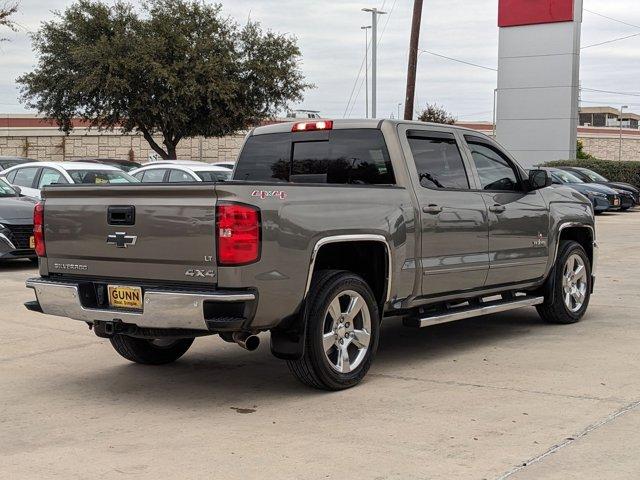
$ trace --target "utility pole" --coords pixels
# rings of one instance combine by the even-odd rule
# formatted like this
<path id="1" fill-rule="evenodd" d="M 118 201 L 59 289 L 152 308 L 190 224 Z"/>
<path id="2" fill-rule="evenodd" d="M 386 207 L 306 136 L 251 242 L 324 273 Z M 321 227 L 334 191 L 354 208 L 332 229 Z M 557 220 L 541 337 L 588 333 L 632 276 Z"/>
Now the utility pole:
<path id="1" fill-rule="evenodd" d="M 369 52 L 368 54 L 369 49 L 368 30 L 372 28 L 370 24 L 369 26 L 362 26 L 361 29 L 365 31 L 365 80 L 366 102 L 366 118 L 369 118 L 369 68 L 368 64 Z"/>
<path id="2" fill-rule="evenodd" d="M 622 127 L 622 120 L 623 110 L 629 108 L 628 106 L 621 106 L 620 111 L 619 124 L 620 128 L 619 131 L 620 132 L 619 139 L 619 161 L 622 161 L 622 152 L 623 140 L 622 136 L 623 132 Z"/>
<path id="3" fill-rule="evenodd" d="M 414 4 L 410 42 L 408 67 L 405 106 L 404 120 L 413 120 L 415 95 L 416 77 L 419 41 L 423 4 L 423 0 L 414 0 Z"/>
<path id="4" fill-rule="evenodd" d="M 372 21 L 371 25 L 372 29 L 372 65 L 371 108 L 372 118 L 376 118 L 377 114 L 377 44 L 378 40 L 377 29 L 377 25 L 378 15 L 383 15 L 387 12 L 380 11 L 376 8 L 366 8 L 361 11 L 372 13 Z"/>

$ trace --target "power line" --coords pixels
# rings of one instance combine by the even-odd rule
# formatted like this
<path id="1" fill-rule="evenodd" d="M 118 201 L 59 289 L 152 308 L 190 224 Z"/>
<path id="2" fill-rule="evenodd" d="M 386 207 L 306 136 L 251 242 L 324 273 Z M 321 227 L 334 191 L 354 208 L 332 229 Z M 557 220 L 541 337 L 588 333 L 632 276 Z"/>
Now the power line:
<path id="1" fill-rule="evenodd" d="M 626 96 L 640 97 L 640 93 L 630 92 L 625 92 L 615 91 L 596 89 L 586 88 L 582 88 L 582 90 L 586 91 L 602 93 L 608 94 L 612 94 Z"/>
<path id="2" fill-rule="evenodd" d="M 605 15 L 588 9 L 584 9 L 584 11 L 585 11 L 592 14 L 609 20 L 615 22 L 632 27 L 640 29 L 640 25 L 636 25 Z"/>
<path id="3" fill-rule="evenodd" d="M 586 46 L 581 47 L 582 50 L 589 48 L 595 47 L 620 41 L 625 40 L 631 38 L 640 36 L 640 32 L 633 34 L 621 37 L 620 37 L 606 41 L 588 45 Z"/>
<path id="4" fill-rule="evenodd" d="M 447 56 L 430 51 L 426 50 L 420 49 L 420 53 L 424 53 L 449 60 L 471 66 L 483 69 L 492 71 L 497 72 L 497 68 L 488 67 L 463 60 Z"/>

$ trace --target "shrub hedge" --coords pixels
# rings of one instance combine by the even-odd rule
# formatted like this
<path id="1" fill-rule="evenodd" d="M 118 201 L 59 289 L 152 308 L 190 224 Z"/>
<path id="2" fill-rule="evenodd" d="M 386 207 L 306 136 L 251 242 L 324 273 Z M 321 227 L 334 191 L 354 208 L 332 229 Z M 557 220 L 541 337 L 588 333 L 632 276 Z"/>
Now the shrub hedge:
<path id="1" fill-rule="evenodd" d="M 616 161 L 602 160 L 594 159 L 585 159 L 566 161 L 556 161 L 545 164 L 546 166 L 553 167 L 566 166 L 587 168 L 600 174 L 612 181 L 626 182 L 640 188 L 640 162 L 632 161 Z"/>

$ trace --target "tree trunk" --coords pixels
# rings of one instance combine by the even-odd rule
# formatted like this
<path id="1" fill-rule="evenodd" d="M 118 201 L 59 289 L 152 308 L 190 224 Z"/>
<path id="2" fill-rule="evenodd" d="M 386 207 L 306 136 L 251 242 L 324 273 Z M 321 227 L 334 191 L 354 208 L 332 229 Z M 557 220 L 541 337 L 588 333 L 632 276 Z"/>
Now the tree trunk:
<path id="1" fill-rule="evenodd" d="M 165 145 L 167 149 L 167 160 L 176 160 L 177 158 L 176 150 L 177 148 L 177 144 L 171 143 L 169 143 L 165 141 Z"/>

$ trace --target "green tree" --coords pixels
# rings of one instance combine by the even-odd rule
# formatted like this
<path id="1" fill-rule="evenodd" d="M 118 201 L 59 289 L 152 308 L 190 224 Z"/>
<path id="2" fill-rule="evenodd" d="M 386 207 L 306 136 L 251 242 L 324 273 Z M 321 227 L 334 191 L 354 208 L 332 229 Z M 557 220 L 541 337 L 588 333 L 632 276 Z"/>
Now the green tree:
<path id="1" fill-rule="evenodd" d="M 11 20 L 11 16 L 15 14 L 18 10 L 18 5 L 15 3 L 5 3 L 0 6 L 0 27 L 7 28 L 15 32 L 16 31 L 16 27 L 15 23 Z M 6 41 L 8 39 L 0 37 L 0 42 Z"/>
<path id="2" fill-rule="evenodd" d="M 111 6 L 96 0 L 79 0 L 53 20 L 42 24 L 32 41 L 39 60 L 35 70 L 19 78 L 22 102 L 56 121 L 67 134 L 72 128 L 72 118 L 80 117 L 98 129 L 121 129 L 124 133 L 141 132 L 155 152 L 165 159 L 176 159 L 176 148 L 181 139 L 193 136 L 220 137 L 248 127 L 256 122 L 273 116 L 291 102 L 301 100 L 304 90 L 311 87 L 305 80 L 299 68 L 300 51 L 294 38 L 262 29 L 256 22 L 239 25 L 222 14 L 220 5 L 209 5 L 197 0 L 145 0 L 139 12 L 133 5 L 120 1 Z M 154 139 L 155 134 L 162 137 L 162 145 Z"/>
<path id="3" fill-rule="evenodd" d="M 426 108 L 421 111 L 418 116 L 418 120 L 424 122 L 436 123 L 445 124 L 453 124 L 456 122 L 456 118 L 442 107 L 435 103 L 433 104 L 427 104 Z"/>

